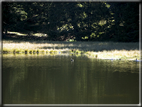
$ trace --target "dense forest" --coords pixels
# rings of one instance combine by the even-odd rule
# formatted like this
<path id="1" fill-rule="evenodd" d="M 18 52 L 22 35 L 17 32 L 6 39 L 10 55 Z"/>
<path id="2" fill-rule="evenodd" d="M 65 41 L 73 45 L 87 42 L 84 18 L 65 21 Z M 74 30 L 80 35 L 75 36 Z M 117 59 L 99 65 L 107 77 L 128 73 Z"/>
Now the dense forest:
<path id="1" fill-rule="evenodd" d="M 71 39 L 78 41 L 106 41 L 129 42 L 138 42 L 139 40 L 139 3 L 135 2 L 113 2 L 115 3 L 109 2 L 2 2 L 2 26 L 3 38 L 6 38 L 7 32 L 7 31 L 16 32 L 27 34 L 27 36 L 32 36 L 32 34 L 37 33 L 42 33 L 47 35 L 46 39 L 48 40 L 63 41 Z"/>

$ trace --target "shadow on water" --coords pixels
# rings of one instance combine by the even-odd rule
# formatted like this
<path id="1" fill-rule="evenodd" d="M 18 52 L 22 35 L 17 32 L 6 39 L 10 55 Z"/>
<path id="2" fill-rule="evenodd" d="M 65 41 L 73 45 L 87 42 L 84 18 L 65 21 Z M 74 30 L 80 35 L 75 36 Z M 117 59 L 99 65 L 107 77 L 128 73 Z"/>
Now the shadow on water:
<path id="1" fill-rule="evenodd" d="M 133 63 L 117 61 L 108 61 L 93 59 L 88 59 L 87 57 L 83 56 L 78 57 L 74 56 L 47 56 L 34 56 L 28 57 L 30 56 L 17 57 L 19 56 L 11 57 L 3 57 L 3 63 L 2 61 L 3 69 L 3 99 L 3 103 L 6 104 L 139 104 L 139 67 L 137 63 Z M 73 58 L 75 62 L 71 62 L 71 58 Z"/>

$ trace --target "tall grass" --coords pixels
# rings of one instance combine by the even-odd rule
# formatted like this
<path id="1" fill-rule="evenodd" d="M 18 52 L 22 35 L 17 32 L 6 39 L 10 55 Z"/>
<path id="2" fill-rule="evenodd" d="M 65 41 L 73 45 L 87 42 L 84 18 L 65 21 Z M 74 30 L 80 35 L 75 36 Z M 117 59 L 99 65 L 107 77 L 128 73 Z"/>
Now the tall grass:
<path id="1" fill-rule="evenodd" d="M 111 42 L 65 42 L 53 41 L 55 42 L 51 41 L 31 41 L 21 42 L 16 40 L 12 41 L 8 41 L 4 40 L 3 43 L 3 47 L 12 48 L 21 48 L 21 47 L 25 49 L 25 48 L 30 49 L 46 49 L 50 48 L 65 49 L 65 48 L 69 49 L 73 49 L 88 50 L 96 51 L 111 50 L 139 50 L 139 43 L 127 43 Z"/>
<path id="2" fill-rule="evenodd" d="M 15 40 L 7 41 L 9 40 L 3 40 L 3 50 L 38 50 L 50 51 L 52 50 L 56 51 L 55 50 L 59 52 L 59 50 L 62 51 L 68 51 L 73 52 L 78 54 L 85 53 L 86 53 L 86 55 L 97 58 L 140 58 L 139 43 L 128 43 L 110 42 L 70 42 L 48 41 L 29 41 L 23 42 Z"/>

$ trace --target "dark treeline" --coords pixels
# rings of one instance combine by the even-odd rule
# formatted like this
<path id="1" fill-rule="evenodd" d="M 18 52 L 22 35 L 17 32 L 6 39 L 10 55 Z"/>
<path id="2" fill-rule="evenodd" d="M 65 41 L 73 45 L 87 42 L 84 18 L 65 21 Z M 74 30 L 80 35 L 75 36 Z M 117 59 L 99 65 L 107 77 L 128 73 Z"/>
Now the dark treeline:
<path id="1" fill-rule="evenodd" d="M 28 35 L 29 36 L 33 34 L 34 33 L 43 33 L 48 35 L 46 40 L 60 40 L 65 41 L 63 40 L 73 39 L 77 41 L 81 41 L 85 40 L 90 41 L 106 41 L 129 42 L 138 42 L 139 40 L 139 3 L 129 2 L 125 3 L 125 2 L 114 3 L 108 2 L 2 2 L 2 24 L 3 38 L 7 35 L 7 31 L 10 31 L 24 33 Z"/>

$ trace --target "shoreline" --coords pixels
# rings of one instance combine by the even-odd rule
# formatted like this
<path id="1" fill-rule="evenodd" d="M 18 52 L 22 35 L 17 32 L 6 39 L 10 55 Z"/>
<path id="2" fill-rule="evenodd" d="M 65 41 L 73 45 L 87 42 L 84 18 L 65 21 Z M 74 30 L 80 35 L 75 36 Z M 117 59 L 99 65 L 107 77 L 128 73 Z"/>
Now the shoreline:
<path id="1" fill-rule="evenodd" d="M 62 42 L 54 41 L 56 42 L 46 41 L 32 41 L 27 42 L 13 41 L 5 41 L 4 39 L 2 46 L 3 44 L 3 51 L 0 53 L 5 54 L 29 54 L 33 55 L 36 54 L 47 55 L 45 54 L 59 55 L 65 53 L 77 55 L 83 55 L 81 54 L 88 56 L 89 58 L 106 59 L 112 59 L 116 60 L 119 59 L 130 60 L 134 60 L 137 58 L 138 60 L 142 58 L 140 56 L 139 43 L 129 43 L 103 42 Z"/>

